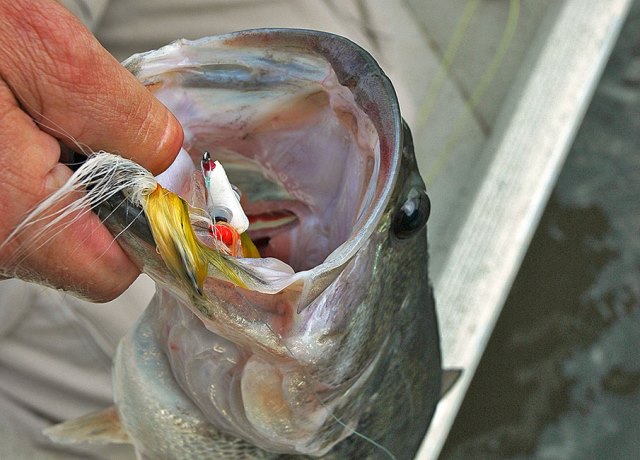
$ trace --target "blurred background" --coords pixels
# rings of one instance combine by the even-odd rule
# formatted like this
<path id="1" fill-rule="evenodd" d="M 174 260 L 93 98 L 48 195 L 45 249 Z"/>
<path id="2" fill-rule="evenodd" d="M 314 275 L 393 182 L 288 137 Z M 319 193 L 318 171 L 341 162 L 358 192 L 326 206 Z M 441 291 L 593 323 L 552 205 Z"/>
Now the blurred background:
<path id="1" fill-rule="evenodd" d="M 554 190 L 443 451 L 442 459 L 484 458 L 579 459 L 628 459 L 640 457 L 640 2 L 635 0 L 573 144 Z"/>

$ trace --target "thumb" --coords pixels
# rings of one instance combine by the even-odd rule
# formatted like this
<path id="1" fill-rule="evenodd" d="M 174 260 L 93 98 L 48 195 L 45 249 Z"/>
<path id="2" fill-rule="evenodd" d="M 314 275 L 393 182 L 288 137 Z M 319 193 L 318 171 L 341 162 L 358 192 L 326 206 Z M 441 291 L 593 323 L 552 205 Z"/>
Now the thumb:
<path id="1" fill-rule="evenodd" d="M 0 75 L 28 113 L 42 125 L 44 130 L 72 145 L 76 141 L 94 150 L 105 150 L 134 160 L 155 174 L 161 172 L 170 165 L 182 144 L 183 134 L 179 123 L 165 107 L 102 47 L 88 30 L 72 15 L 56 2 L 35 2 L 24 0 L 0 3 L 1 22 L 0 35 Z"/>

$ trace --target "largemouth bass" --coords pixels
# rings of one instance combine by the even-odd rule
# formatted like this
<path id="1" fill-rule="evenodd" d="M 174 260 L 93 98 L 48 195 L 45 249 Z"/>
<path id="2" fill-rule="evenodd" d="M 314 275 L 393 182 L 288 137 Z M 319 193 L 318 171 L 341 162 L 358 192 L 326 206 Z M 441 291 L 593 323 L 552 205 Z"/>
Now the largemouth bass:
<path id="1" fill-rule="evenodd" d="M 371 56 L 352 42 L 326 33 L 298 30 L 253 30 L 193 41 L 179 41 L 158 50 L 133 56 L 124 63 L 177 116 L 185 131 L 185 151 L 159 181 L 163 188 L 132 163 L 98 155 L 92 165 L 110 165 L 112 174 L 85 174 L 88 195 L 125 251 L 158 285 L 156 296 L 131 332 L 120 343 L 113 367 L 114 408 L 48 429 L 49 436 L 62 441 L 131 442 L 142 459 L 262 459 L 294 456 L 333 459 L 360 458 L 414 458 L 440 397 L 442 376 L 437 323 L 429 278 L 426 227 L 430 204 L 415 161 L 410 131 L 403 122 L 392 85 Z M 230 180 L 242 193 L 241 203 L 250 223 L 248 234 L 263 257 L 248 258 L 219 253 L 191 237 L 203 238 L 198 217 L 204 195 L 197 179 L 197 167 L 205 151 L 225 166 Z M 181 217 L 162 234 L 169 239 L 160 244 L 152 191 L 161 190 L 173 201 L 171 190 L 182 197 L 164 209 Z"/>

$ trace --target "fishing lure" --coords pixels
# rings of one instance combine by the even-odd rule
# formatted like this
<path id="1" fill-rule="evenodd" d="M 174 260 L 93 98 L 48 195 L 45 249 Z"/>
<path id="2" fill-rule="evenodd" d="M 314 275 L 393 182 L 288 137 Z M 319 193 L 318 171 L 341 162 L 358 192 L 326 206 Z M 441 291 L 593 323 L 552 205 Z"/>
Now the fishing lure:
<path id="1" fill-rule="evenodd" d="M 249 238 L 245 233 L 249 226 L 249 221 L 240 204 L 241 195 L 238 189 L 231 184 L 222 165 L 217 161 L 212 160 L 209 151 L 204 151 L 201 163 L 201 170 L 204 178 L 206 191 L 207 211 L 211 219 L 209 230 L 212 237 L 216 240 L 221 242 L 228 248 L 228 252 L 233 256 L 259 257 L 259 253 Z"/>

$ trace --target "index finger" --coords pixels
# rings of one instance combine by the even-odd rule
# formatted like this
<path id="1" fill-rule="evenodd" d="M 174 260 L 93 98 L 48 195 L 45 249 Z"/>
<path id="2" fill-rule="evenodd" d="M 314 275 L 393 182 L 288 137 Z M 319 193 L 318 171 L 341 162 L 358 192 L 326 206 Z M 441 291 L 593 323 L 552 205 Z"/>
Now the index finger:
<path id="1" fill-rule="evenodd" d="M 75 141 L 88 146 L 93 150 L 105 150 L 134 160 L 155 174 L 161 172 L 171 164 L 183 142 L 182 128 L 176 119 L 162 104 L 102 47 L 92 35 L 75 17 L 56 2 L 33 2 L 25 0 L 15 0 L 11 2 L 0 2 L 0 15 L 3 24 L 0 30 L 0 76 L 8 85 L 25 110 L 42 125 L 44 130 L 70 144 Z"/>

